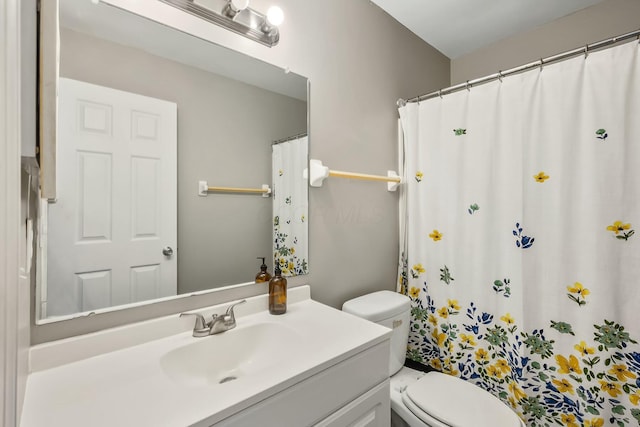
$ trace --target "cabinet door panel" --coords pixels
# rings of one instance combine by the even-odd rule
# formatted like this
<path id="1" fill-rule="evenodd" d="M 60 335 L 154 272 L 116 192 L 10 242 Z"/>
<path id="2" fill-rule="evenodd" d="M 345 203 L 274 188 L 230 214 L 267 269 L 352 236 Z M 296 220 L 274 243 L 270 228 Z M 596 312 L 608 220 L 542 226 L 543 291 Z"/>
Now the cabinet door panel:
<path id="1" fill-rule="evenodd" d="M 386 383 L 387 424 L 379 424 L 388 426 L 389 388 L 388 381 L 389 341 L 385 341 L 334 365 L 258 403 L 215 424 L 216 427 L 244 427 L 249 426 L 272 427 L 293 426 L 297 427 L 312 426 L 332 415 L 348 404 L 382 383 Z M 197 427 L 210 424 L 198 423 Z"/>

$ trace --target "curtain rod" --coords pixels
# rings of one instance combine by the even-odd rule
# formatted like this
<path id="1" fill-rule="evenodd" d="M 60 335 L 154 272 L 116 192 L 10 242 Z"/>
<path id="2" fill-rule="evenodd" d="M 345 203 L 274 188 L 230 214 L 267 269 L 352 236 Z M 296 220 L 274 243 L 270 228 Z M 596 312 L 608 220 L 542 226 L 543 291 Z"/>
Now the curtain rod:
<path id="1" fill-rule="evenodd" d="M 636 37 L 640 42 L 640 29 L 629 33 L 604 40 L 579 48 L 538 60 L 534 62 L 513 68 L 473 80 L 468 80 L 464 83 L 459 84 L 433 92 L 415 97 L 405 100 L 401 98 L 397 101 L 397 106 L 401 107 L 410 102 L 418 102 L 449 94 L 493 81 L 500 80 L 504 77 L 524 72 L 536 68 L 541 68 L 546 65 L 574 57 L 583 54 L 587 56 L 589 52 L 607 47 Z"/>
<path id="2" fill-rule="evenodd" d="M 272 145 L 275 145 L 290 141 L 301 138 L 307 136 L 307 132 L 304 132 L 299 134 L 288 137 L 274 141 L 273 140 Z"/>

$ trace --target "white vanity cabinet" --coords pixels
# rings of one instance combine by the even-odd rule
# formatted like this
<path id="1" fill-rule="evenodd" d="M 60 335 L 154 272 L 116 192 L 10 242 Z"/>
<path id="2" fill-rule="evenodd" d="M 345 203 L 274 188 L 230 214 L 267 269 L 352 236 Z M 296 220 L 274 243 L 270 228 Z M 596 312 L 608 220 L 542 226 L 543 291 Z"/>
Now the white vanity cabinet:
<path id="1" fill-rule="evenodd" d="M 287 314 L 280 316 L 269 316 L 267 294 L 250 298 L 236 309 L 237 327 L 221 334 L 198 338 L 192 337 L 193 319 L 174 315 L 33 347 L 30 352 L 30 369 L 22 418 L 21 427 L 133 427 L 143 426 L 166 427 L 312 427 L 370 426 L 385 427 L 390 424 L 390 409 L 388 369 L 391 330 L 311 300 L 308 285 L 289 289 Z M 201 310 L 200 314 L 210 318 L 212 313 L 223 313 L 230 304 L 226 303 Z"/>
<path id="2" fill-rule="evenodd" d="M 388 370 L 389 344 L 387 340 L 318 373 L 285 390 L 250 407 L 218 423 L 212 425 L 216 427 L 243 427 L 250 426 L 273 427 L 300 427 L 307 426 L 330 427 L 352 426 L 385 427 L 390 424 L 390 406 Z M 286 363 L 286 355 L 283 355 L 283 363 Z"/>

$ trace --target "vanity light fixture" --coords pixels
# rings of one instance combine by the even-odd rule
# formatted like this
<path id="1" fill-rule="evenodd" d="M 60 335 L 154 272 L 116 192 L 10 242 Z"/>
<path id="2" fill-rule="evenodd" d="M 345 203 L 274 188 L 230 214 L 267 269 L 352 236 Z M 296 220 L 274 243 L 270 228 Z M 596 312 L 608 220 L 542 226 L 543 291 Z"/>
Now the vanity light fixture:
<path id="1" fill-rule="evenodd" d="M 249 7 L 249 0 L 159 0 L 161 1 L 215 24 L 269 47 L 275 46 L 279 41 L 279 31 L 278 26 L 284 21 L 284 13 L 278 6 L 271 6 L 266 15 Z"/>

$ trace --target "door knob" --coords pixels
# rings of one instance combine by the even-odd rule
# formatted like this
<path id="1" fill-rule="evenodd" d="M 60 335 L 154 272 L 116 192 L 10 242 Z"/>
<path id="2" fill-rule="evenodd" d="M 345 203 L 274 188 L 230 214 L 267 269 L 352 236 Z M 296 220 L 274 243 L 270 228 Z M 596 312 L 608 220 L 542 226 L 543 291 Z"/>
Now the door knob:
<path id="1" fill-rule="evenodd" d="M 170 247 L 168 246 L 162 249 L 163 256 L 164 255 L 168 257 L 171 257 L 173 254 L 173 249 Z"/>

